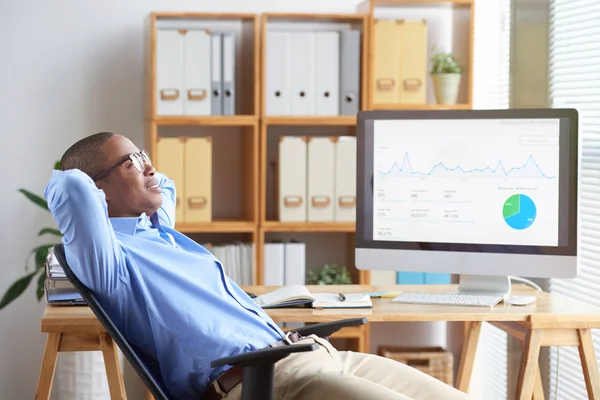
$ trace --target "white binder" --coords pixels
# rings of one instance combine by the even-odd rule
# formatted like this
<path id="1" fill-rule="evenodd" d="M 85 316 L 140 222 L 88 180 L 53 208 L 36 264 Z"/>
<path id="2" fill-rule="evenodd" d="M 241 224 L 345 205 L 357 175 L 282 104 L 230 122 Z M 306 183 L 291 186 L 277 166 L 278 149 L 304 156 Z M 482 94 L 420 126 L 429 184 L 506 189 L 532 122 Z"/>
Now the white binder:
<path id="1" fill-rule="evenodd" d="M 339 115 L 340 111 L 339 101 L 340 79 L 340 34 L 337 32 L 317 32 L 316 37 L 315 56 L 314 58 L 316 100 L 315 115 Z"/>
<path id="2" fill-rule="evenodd" d="M 306 203 L 307 189 L 307 137 L 281 136 L 279 144 L 278 195 L 278 212 L 280 221 L 291 222 L 305 222 L 307 217 L 307 207 Z"/>
<path id="3" fill-rule="evenodd" d="M 222 33 L 213 33 L 211 40 L 211 60 L 212 64 L 211 69 L 212 82 L 211 101 L 211 109 L 212 115 L 222 115 L 222 95 L 223 91 L 222 82 Z"/>
<path id="4" fill-rule="evenodd" d="M 292 115 L 315 115 L 316 101 L 315 93 L 316 89 L 315 69 L 316 41 L 316 34 L 313 32 L 293 32 L 291 38 L 291 46 L 292 50 L 291 55 L 291 111 Z"/>
<path id="5" fill-rule="evenodd" d="M 159 28 L 156 34 L 156 98 L 156 111 L 158 116 L 183 115 L 183 93 L 182 95 L 184 48 L 184 41 L 183 32 L 176 29 L 171 29 Z"/>
<path id="6" fill-rule="evenodd" d="M 333 203 L 334 195 L 335 171 L 335 147 L 337 138 L 323 137 L 310 137 L 308 143 L 308 175 L 307 179 L 308 183 L 308 205 L 307 220 L 315 222 L 330 222 L 334 220 L 334 207 Z"/>
<path id="7" fill-rule="evenodd" d="M 356 137 L 352 136 L 341 136 L 336 144 L 335 155 L 335 189 L 334 220 L 337 222 L 354 222 L 356 214 Z"/>
<path id="8" fill-rule="evenodd" d="M 266 92 L 265 97 L 265 114 L 270 116 L 279 115 L 291 115 L 291 77 L 290 73 L 291 47 L 291 34 L 287 32 L 269 32 L 266 34 L 265 57 L 265 88 Z"/>
<path id="9" fill-rule="evenodd" d="M 263 285 L 268 286 L 283 286 L 285 283 L 285 275 L 284 271 L 285 265 L 285 258 L 284 253 L 285 249 L 283 243 L 264 243 L 263 280 Z"/>
<path id="10" fill-rule="evenodd" d="M 223 104 L 222 109 L 223 115 L 235 115 L 235 37 L 233 32 L 228 32 L 223 34 L 222 62 L 223 68 Z"/>
<path id="11" fill-rule="evenodd" d="M 200 115 L 211 115 L 211 98 L 208 93 L 212 86 L 211 65 L 211 46 L 212 38 L 209 31 L 201 29 L 190 29 L 185 36 L 184 65 L 184 113 L 189 116 Z"/>
<path id="12" fill-rule="evenodd" d="M 360 85 L 361 61 L 361 32 L 358 30 L 346 30 L 341 33 L 340 44 L 340 52 L 341 56 L 340 67 L 340 115 L 351 115 L 356 116 L 359 110 L 361 94 Z"/>
<path id="13" fill-rule="evenodd" d="M 291 242 L 289 243 L 285 243 L 284 248 L 285 249 L 284 256 L 285 260 L 284 265 L 284 281 L 285 285 L 304 285 L 306 282 L 306 244 L 299 242 Z"/>

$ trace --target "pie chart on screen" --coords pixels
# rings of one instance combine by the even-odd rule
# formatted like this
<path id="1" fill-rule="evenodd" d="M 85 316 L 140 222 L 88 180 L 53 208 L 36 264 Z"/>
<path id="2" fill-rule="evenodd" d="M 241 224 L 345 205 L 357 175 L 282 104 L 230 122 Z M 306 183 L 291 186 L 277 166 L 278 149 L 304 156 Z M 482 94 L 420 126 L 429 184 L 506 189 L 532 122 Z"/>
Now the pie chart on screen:
<path id="1" fill-rule="evenodd" d="M 522 194 L 516 194 L 509 197 L 505 202 L 503 208 L 503 217 L 508 226 L 516 230 L 523 230 L 528 228 L 535 222 L 537 210 L 535 203 L 529 196 Z"/>

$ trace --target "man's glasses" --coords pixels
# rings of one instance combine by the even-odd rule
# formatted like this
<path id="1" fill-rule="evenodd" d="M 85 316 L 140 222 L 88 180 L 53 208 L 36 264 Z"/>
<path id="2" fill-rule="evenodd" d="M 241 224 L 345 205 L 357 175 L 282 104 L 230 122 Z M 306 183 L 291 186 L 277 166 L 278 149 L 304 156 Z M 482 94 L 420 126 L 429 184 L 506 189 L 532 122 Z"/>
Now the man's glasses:
<path id="1" fill-rule="evenodd" d="M 152 165 L 149 155 L 144 149 L 140 153 L 132 153 L 126 156 L 121 160 L 117 163 L 109 168 L 97 174 L 92 178 L 94 182 L 103 179 L 109 175 L 112 171 L 127 161 L 131 161 L 138 171 L 141 172 L 145 169 L 145 164 Z"/>

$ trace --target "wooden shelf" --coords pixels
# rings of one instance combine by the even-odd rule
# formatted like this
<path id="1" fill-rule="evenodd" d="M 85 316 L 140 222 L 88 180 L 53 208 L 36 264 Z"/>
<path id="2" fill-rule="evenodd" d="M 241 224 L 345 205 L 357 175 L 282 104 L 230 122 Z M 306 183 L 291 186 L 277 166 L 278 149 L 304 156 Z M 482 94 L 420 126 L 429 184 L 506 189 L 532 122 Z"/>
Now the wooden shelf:
<path id="1" fill-rule="evenodd" d="M 256 224 L 251 221 L 211 221 L 213 222 L 199 223 L 177 223 L 175 228 L 182 233 L 253 233 L 256 229 Z"/>
<path id="2" fill-rule="evenodd" d="M 261 16 L 264 21 L 270 19 L 280 21 L 300 21 L 304 20 L 325 22 L 330 21 L 336 21 L 340 22 L 352 20 L 353 21 L 361 21 L 369 14 L 355 13 L 342 14 L 320 13 L 262 13 Z"/>
<path id="3" fill-rule="evenodd" d="M 150 14 L 156 18 L 163 18 L 174 19 L 179 18 L 186 19 L 190 18 L 193 19 L 212 20 L 210 19 L 218 20 L 222 20 L 224 19 L 229 20 L 238 20 L 243 19 L 248 20 L 252 20 L 256 18 L 256 14 L 240 13 L 209 13 L 187 12 L 154 12 Z"/>
<path id="4" fill-rule="evenodd" d="M 273 126 L 277 125 L 284 126 L 321 126 L 325 125 L 330 126 L 352 126 L 356 125 L 356 116 L 273 116 L 271 117 L 267 116 L 263 118 L 263 124 Z"/>
<path id="5" fill-rule="evenodd" d="M 420 5 L 418 6 L 427 5 L 471 5 L 474 0 L 371 0 L 371 3 L 376 6 L 413 5 Z"/>
<path id="6" fill-rule="evenodd" d="M 355 223 L 337 222 L 290 222 L 266 221 L 260 226 L 264 232 L 349 232 L 347 233 L 355 232 Z"/>
<path id="7" fill-rule="evenodd" d="M 452 110 L 467 110 L 473 107 L 469 104 L 456 104 L 452 105 L 430 104 L 373 104 L 372 109 L 375 110 L 441 110 L 445 109 Z"/>
<path id="8" fill-rule="evenodd" d="M 159 116 L 154 119 L 154 123 L 159 126 L 171 125 L 180 126 L 255 126 L 258 122 L 258 117 L 250 115 L 236 115 L 232 116 L 200 116 L 196 117 L 182 116 Z"/>

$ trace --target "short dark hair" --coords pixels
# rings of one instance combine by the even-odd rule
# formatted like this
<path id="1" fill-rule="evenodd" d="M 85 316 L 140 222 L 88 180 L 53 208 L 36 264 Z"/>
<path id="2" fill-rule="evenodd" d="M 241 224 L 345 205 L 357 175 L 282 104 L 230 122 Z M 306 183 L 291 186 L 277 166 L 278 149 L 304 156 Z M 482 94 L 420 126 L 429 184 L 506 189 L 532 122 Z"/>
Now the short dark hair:
<path id="1" fill-rule="evenodd" d="M 108 132 L 101 132 L 89 136 L 82 139 L 73 144 L 70 148 L 65 151 L 60 161 L 60 166 L 61 170 L 79 169 L 91 177 L 100 172 L 106 156 L 100 149 L 103 144 L 115 134 Z"/>

